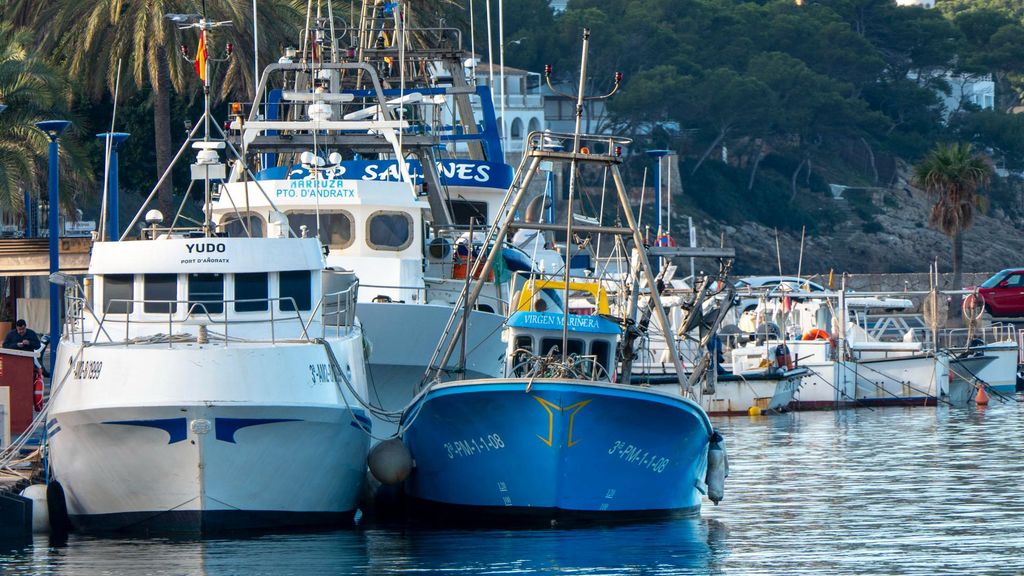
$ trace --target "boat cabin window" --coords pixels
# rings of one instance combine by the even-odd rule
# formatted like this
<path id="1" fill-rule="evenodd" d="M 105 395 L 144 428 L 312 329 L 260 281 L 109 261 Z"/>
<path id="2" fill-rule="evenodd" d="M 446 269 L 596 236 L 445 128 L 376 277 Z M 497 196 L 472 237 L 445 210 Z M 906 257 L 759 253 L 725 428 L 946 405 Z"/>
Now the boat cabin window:
<path id="1" fill-rule="evenodd" d="M 413 219 L 407 214 L 402 212 L 386 211 L 378 211 L 371 214 L 367 221 L 367 242 L 370 247 L 379 250 L 391 250 L 396 251 L 403 250 L 411 244 L 412 239 Z"/>
<path id="2" fill-rule="evenodd" d="M 189 313 L 202 317 L 208 314 L 218 314 L 223 313 L 224 287 L 224 278 L 222 273 L 190 273 L 188 277 L 188 291 Z"/>
<path id="3" fill-rule="evenodd" d="M 234 307 L 236 312 L 268 311 L 269 285 L 268 273 L 239 273 L 234 275 L 235 292 L 234 297 L 236 301 Z"/>
<path id="4" fill-rule="evenodd" d="M 341 211 L 321 212 L 319 220 L 323 230 L 323 234 L 319 236 L 322 242 L 336 249 L 343 249 L 349 247 L 353 241 L 354 218 L 347 212 Z M 317 217 L 315 211 L 287 211 L 287 215 L 292 229 L 298 233 L 300 226 L 306 225 L 309 237 L 318 237 Z"/>
<path id="5" fill-rule="evenodd" d="M 103 312 L 109 314 L 131 314 L 133 310 L 134 290 L 134 276 L 129 274 L 103 275 Z"/>
<path id="6" fill-rule="evenodd" d="M 596 361 L 607 370 L 613 365 L 610 358 L 611 347 L 609 342 L 605 340 L 595 339 L 591 344 L 591 355 L 595 357 Z"/>
<path id="7" fill-rule="evenodd" d="M 487 203 L 479 201 L 457 200 L 452 200 L 450 206 L 455 224 L 462 225 L 470 225 L 470 218 L 475 218 L 475 224 L 485 226 L 489 221 L 487 218 Z"/>
<path id="8" fill-rule="evenodd" d="M 531 336 L 517 336 L 514 340 L 514 350 L 524 349 L 532 353 L 533 349 L 533 342 Z"/>
<path id="9" fill-rule="evenodd" d="M 144 313 L 176 313 L 177 289 L 177 274 L 144 274 Z"/>
<path id="10" fill-rule="evenodd" d="M 544 338 L 541 342 L 541 354 L 546 355 L 550 353 L 552 349 L 557 348 L 560 352 L 562 345 L 562 339 L 560 338 Z M 567 344 L 567 355 L 580 355 L 585 353 L 585 348 L 582 340 L 574 339 L 568 339 Z"/>
<path id="11" fill-rule="evenodd" d="M 312 300 L 311 283 L 311 272 L 307 270 L 299 271 L 279 272 L 279 294 L 280 300 L 279 309 L 283 311 L 293 311 L 297 309 L 301 311 L 307 311 L 311 309 Z"/>
<path id="12" fill-rule="evenodd" d="M 250 213 L 242 213 L 240 219 L 238 214 L 233 213 L 224 217 L 219 224 L 219 229 L 229 237 L 246 237 L 245 227 L 248 228 L 251 237 L 264 237 L 264 225 L 263 220 L 259 215 Z"/>

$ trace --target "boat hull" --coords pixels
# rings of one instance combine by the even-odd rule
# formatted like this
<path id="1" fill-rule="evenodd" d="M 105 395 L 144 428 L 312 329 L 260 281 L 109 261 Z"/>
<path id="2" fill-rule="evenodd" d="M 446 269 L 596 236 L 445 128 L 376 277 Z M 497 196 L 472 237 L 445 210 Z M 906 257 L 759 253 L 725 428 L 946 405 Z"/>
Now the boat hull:
<path id="1" fill-rule="evenodd" d="M 364 473 L 364 457 L 369 438 L 360 427 L 366 416 L 341 407 L 178 405 L 168 406 L 96 409 L 62 413 L 49 423 L 54 477 L 63 484 L 70 518 L 76 528 L 88 531 L 147 531 L 200 533 L 223 530 L 262 530 L 350 522 L 355 510 Z"/>
<path id="2" fill-rule="evenodd" d="M 272 344 L 95 346 L 81 348 L 64 341 L 59 350 L 47 428 L 53 477 L 63 485 L 69 515 L 76 529 L 102 531 L 203 533 L 226 529 L 265 530 L 343 522 L 353 516 L 363 484 L 371 423 L 346 385 L 334 381 L 324 344 Z M 329 345 L 355 390 L 365 395 L 361 337 L 357 334 Z"/>
<path id="3" fill-rule="evenodd" d="M 770 373 L 719 374 L 713 394 L 700 394 L 699 403 L 709 416 L 748 415 L 753 407 L 760 411 L 782 412 L 788 410 L 794 401 L 802 379 L 810 373 L 801 367 L 790 371 Z M 648 383 L 652 388 L 668 393 L 678 393 L 679 385 L 674 375 L 668 374 L 660 374 L 655 376 L 638 375 L 632 380 L 636 383 Z"/>
<path id="4" fill-rule="evenodd" d="M 619 518 L 699 513 L 707 465 L 707 450 L 712 427 L 699 405 L 679 397 L 637 387 L 558 380 L 484 380 L 441 385 L 424 394 L 406 414 L 407 427 L 404 438 L 417 465 L 405 486 L 407 494 L 424 502 L 509 515 L 528 514 L 552 518 L 583 517 Z"/>

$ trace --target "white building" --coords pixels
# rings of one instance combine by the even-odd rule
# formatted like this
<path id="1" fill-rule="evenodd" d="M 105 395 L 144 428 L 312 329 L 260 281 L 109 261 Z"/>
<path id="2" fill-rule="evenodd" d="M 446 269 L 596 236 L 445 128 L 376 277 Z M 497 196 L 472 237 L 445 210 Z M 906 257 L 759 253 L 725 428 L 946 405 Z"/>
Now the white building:
<path id="1" fill-rule="evenodd" d="M 995 85 L 990 75 L 975 76 L 969 75 L 956 75 L 947 73 L 945 79 L 949 84 L 952 91 L 948 94 L 942 94 L 944 116 L 948 119 L 951 114 L 959 110 L 966 104 L 972 104 L 983 109 L 993 109 L 995 104 Z"/>
<path id="2" fill-rule="evenodd" d="M 903 7 L 922 7 L 928 9 L 935 8 L 935 0 L 896 0 L 896 5 Z"/>
<path id="3" fill-rule="evenodd" d="M 533 131 L 541 131 L 545 129 L 545 108 L 541 90 L 542 79 L 541 74 L 511 67 L 482 63 L 476 67 L 477 85 L 491 86 L 492 97 L 499 127 L 503 137 L 503 146 L 507 162 L 514 165 L 518 164 L 523 152 L 527 134 Z M 502 104 L 501 77 L 504 77 L 504 108 Z M 494 85 L 491 85 L 492 74 Z"/>

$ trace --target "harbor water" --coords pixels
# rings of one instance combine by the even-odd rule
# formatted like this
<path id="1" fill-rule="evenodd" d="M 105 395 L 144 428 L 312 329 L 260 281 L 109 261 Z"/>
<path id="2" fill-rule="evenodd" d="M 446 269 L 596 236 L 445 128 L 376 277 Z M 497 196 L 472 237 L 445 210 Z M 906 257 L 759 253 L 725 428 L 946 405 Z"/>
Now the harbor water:
<path id="1" fill-rule="evenodd" d="M 226 539 L 106 538 L 72 535 L 65 544 L 52 545 L 44 538 L 0 548 L 0 574 L 149 574 L 153 575 L 306 574 L 1024 574 L 1024 462 L 1019 452 L 1024 431 L 1024 406 L 1016 401 L 994 401 L 988 408 L 889 408 L 714 419 L 728 441 L 731 468 L 726 499 L 718 508 L 706 502 L 700 518 L 615 526 L 533 529 L 393 527 L 364 526 L 330 533 L 270 535 Z"/>

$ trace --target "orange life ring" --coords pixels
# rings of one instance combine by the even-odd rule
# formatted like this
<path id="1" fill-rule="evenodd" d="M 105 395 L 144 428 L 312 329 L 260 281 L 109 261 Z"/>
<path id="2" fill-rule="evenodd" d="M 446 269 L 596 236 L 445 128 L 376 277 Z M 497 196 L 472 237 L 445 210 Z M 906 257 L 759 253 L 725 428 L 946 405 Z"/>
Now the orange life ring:
<path id="1" fill-rule="evenodd" d="M 801 339 L 805 341 L 812 340 L 831 340 L 830 334 L 826 331 L 822 329 L 818 328 L 814 328 L 804 333 Z"/>

